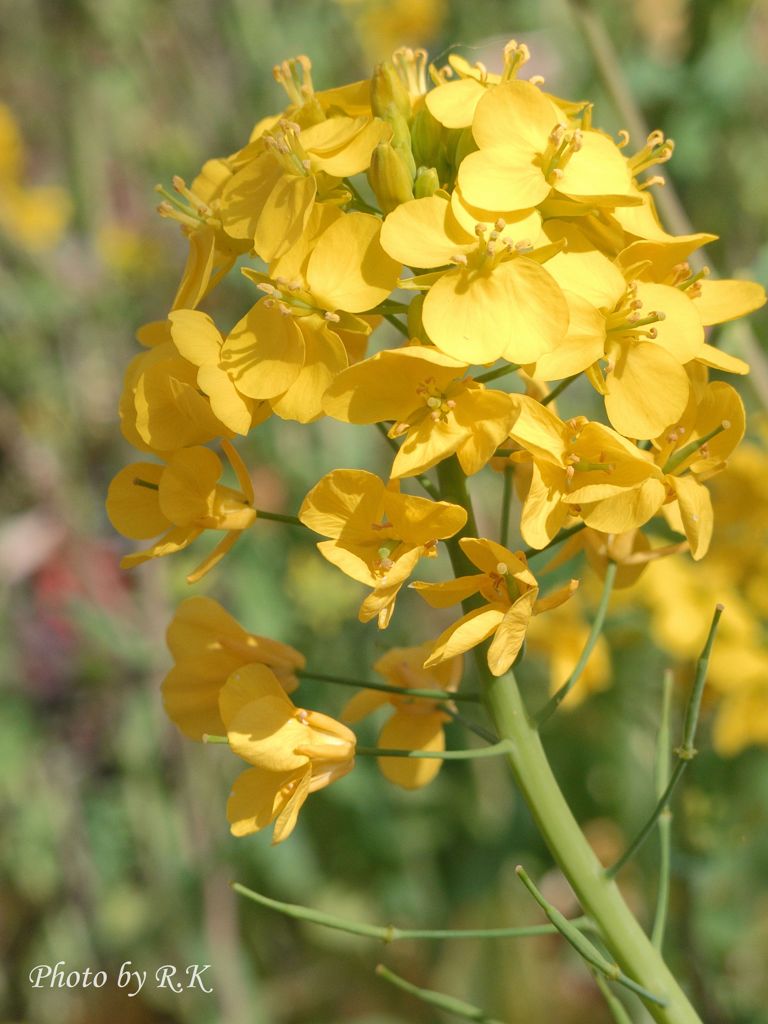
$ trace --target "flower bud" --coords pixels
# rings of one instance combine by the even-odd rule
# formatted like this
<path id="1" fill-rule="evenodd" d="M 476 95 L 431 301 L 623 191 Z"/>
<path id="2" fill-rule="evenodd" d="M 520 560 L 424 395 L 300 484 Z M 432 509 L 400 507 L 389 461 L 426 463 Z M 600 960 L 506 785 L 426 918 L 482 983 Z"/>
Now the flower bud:
<path id="1" fill-rule="evenodd" d="M 411 125 L 412 150 L 417 164 L 425 166 L 438 166 L 439 155 L 441 150 L 443 130 L 441 125 L 433 116 L 425 106 L 415 116 Z"/>
<path id="2" fill-rule="evenodd" d="M 412 112 L 410 96 L 395 68 L 390 62 L 383 62 L 376 66 L 371 81 L 371 108 L 375 116 L 388 121 L 394 112 L 404 119 L 406 123 L 410 121 Z"/>
<path id="3" fill-rule="evenodd" d="M 395 148 L 391 143 L 380 143 L 374 150 L 368 174 L 368 180 L 376 196 L 383 213 L 388 214 L 400 204 L 413 199 L 412 177 L 399 149 Z"/>
<path id="4" fill-rule="evenodd" d="M 418 169 L 413 188 L 414 198 L 425 198 L 433 195 L 439 189 L 440 185 L 439 179 L 437 171 L 434 167 L 427 167 L 421 166 Z"/>

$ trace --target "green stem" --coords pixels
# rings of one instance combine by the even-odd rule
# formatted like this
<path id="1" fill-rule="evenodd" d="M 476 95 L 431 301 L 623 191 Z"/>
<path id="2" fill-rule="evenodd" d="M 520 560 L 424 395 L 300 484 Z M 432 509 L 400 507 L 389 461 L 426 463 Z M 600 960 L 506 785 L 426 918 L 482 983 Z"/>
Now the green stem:
<path id="1" fill-rule="evenodd" d="M 475 382 L 484 384 L 503 377 L 520 369 L 520 364 L 511 363 L 496 369 L 474 377 Z"/>
<path id="2" fill-rule="evenodd" d="M 458 712 L 450 708 L 445 708 L 444 710 L 454 721 L 484 740 L 490 744 L 495 744 L 499 742 L 499 738 L 492 732 L 483 726 L 468 719 Z"/>
<path id="3" fill-rule="evenodd" d="M 632 1024 L 632 1020 L 621 1002 L 611 989 L 605 977 L 597 970 L 592 971 L 596 983 L 602 994 L 616 1024 Z"/>
<path id="4" fill-rule="evenodd" d="M 362 747 L 358 746 L 355 751 L 356 755 L 383 757 L 399 757 L 415 759 L 462 760 L 480 759 L 507 754 L 510 749 L 510 740 L 501 740 L 494 744 L 484 747 L 440 751 L 424 750 L 410 750 L 394 748 Z"/>
<path id="5" fill-rule="evenodd" d="M 652 935 L 653 945 L 659 950 L 663 949 L 663 944 L 669 900 L 671 858 L 671 829 L 672 811 L 667 805 L 662 811 L 658 820 L 660 847 L 660 858 L 658 888 Z M 656 793 L 660 799 L 669 783 L 670 775 L 670 730 L 671 702 L 674 678 L 671 669 L 664 673 L 662 699 L 662 710 L 658 737 L 655 771 Z"/>
<path id="6" fill-rule="evenodd" d="M 508 541 L 510 521 L 510 513 L 513 491 L 514 469 L 512 465 L 505 466 L 503 477 L 503 486 L 500 529 L 500 544 L 506 548 L 508 545 Z"/>
<path id="7" fill-rule="evenodd" d="M 523 553 L 528 560 L 547 551 L 560 544 L 585 528 L 587 526 L 583 521 L 563 530 L 544 547 L 540 549 L 530 547 L 525 549 Z"/>
<path id="8" fill-rule="evenodd" d="M 545 406 L 553 401 L 580 376 L 580 374 L 576 374 L 563 380 L 545 396 L 541 399 L 540 404 Z"/>
<path id="9" fill-rule="evenodd" d="M 439 701 L 450 701 L 478 702 L 483 699 L 477 694 L 469 693 L 453 693 L 441 690 L 400 687 L 395 685 L 352 679 L 319 673 L 306 669 L 301 669 L 294 672 L 298 677 L 323 682 L 327 682 L 347 686 L 396 694 L 405 697 L 421 698 Z"/>
<path id="10" fill-rule="evenodd" d="M 535 720 L 539 728 L 555 713 L 557 709 L 580 678 L 601 634 L 618 567 L 617 563 L 608 561 L 603 588 L 599 604 L 586 642 L 577 663 L 568 679 L 535 716 Z"/>
<path id="11" fill-rule="evenodd" d="M 502 1024 L 502 1022 L 487 1016 L 485 1012 L 477 1006 L 433 990 L 422 988 L 404 979 L 381 964 L 376 967 L 376 974 L 397 987 L 424 1002 L 463 1019 L 473 1021 L 477 1024 Z"/>
<path id="12" fill-rule="evenodd" d="M 298 517 L 291 515 L 269 512 L 260 509 L 256 510 L 258 519 L 266 520 L 284 523 L 291 525 L 304 527 L 304 525 Z"/>
<path id="13" fill-rule="evenodd" d="M 666 1000 L 650 992 L 623 973 L 617 964 L 609 962 L 592 942 L 577 929 L 573 928 L 567 918 L 551 904 L 547 902 L 525 871 L 521 866 L 517 866 L 516 872 L 523 883 L 557 929 L 569 943 L 590 966 L 610 980 L 617 982 L 648 1002 L 662 1007 L 666 1005 Z"/>
<path id="14" fill-rule="evenodd" d="M 402 322 L 394 313 L 382 313 L 384 319 L 393 326 L 406 338 L 410 338 L 410 332 L 407 325 Z"/>
<path id="15" fill-rule="evenodd" d="M 556 781 L 536 728 L 526 712 L 513 672 L 501 677 L 490 676 L 482 649 L 476 651 L 479 676 L 483 680 L 487 705 L 498 735 L 511 741 L 508 760 L 518 786 L 545 841 L 588 916 L 594 921 L 608 950 L 621 969 L 645 989 L 667 1000 L 665 1008 L 650 1003 L 648 1009 L 657 1024 L 702 1024 L 677 982 L 627 906 L 615 882 L 606 875 L 596 855 L 578 825 Z M 445 461 L 441 482 L 452 501 L 467 490 L 465 482 L 458 478 L 460 468 Z M 447 543 L 456 575 L 465 575 L 464 556 L 453 537 Z M 469 601 L 464 611 L 472 609 Z"/>
<path id="16" fill-rule="evenodd" d="M 711 652 L 720 618 L 724 609 L 719 603 L 715 610 L 706 642 L 697 662 L 697 668 L 685 715 L 682 744 L 673 751 L 678 759 L 667 785 L 648 819 L 622 856 L 605 872 L 607 877 L 613 878 L 638 850 L 653 829 L 658 819 L 666 809 L 674 791 L 687 766 L 697 753 L 694 742 L 703 691 Z"/>
<path id="17" fill-rule="evenodd" d="M 381 940 L 387 943 L 402 940 L 428 940 L 489 938 L 499 939 L 532 937 L 556 933 L 554 925 L 536 925 L 510 928 L 437 930 L 433 929 L 403 929 L 393 926 L 382 926 L 355 922 L 305 906 L 278 901 L 263 895 L 238 883 L 232 883 L 232 889 L 254 902 L 292 918 L 303 920 L 336 930 Z M 572 927 L 585 930 L 591 927 L 591 922 L 583 917 L 569 920 Z"/>
<path id="18" fill-rule="evenodd" d="M 382 212 L 379 209 L 367 202 L 353 184 L 349 178 L 344 178 L 344 185 L 349 191 L 353 198 L 354 205 L 363 212 L 371 213 L 380 217 Z"/>

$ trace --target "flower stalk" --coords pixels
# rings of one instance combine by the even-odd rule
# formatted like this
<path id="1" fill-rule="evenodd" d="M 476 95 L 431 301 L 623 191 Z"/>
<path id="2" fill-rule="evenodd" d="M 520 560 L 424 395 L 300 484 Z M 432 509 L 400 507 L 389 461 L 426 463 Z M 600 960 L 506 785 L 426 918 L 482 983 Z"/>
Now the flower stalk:
<path id="1" fill-rule="evenodd" d="M 666 1006 L 651 1002 L 645 1003 L 656 1024 L 703 1024 L 676 980 L 628 907 L 615 881 L 603 868 L 575 819 L 552 771 L 537 728 L 527 712 L 513 672 L 497 677 L 490 675 L 482 648 L 475 648 L 475 662 L 484 692 L 486 705 L 498 735 L 510 742 L 508 762 L 518 787 L 552 855 L 578 898 L 585 913 L 595 922 L 605 946 L 622 971 L 644 989 L 665 1000 Z M 440 485 L 452 501 L 463 501 L 469 519 L 473 519 L 466 482 L 457 463 L 447 459 L 439 467 Z M 456 576 L 465 573 L 464 557 L 456 537 L 446 541 Z"/>

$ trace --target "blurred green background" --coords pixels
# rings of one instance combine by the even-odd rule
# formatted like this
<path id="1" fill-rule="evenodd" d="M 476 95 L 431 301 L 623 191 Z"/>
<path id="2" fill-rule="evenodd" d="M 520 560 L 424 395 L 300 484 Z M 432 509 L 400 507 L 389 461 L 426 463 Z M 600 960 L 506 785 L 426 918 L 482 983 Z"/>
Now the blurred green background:
<path id="1" fill-rule="evenodd" d="M 240 148 L 256 119 L 285 105 L 271 65 L 298 52 L 311 55 L 318 89 L 363 77 L 398 44 L 423 45 L 438 59 L 452 43 L 493 68 L 508 37 L 524 40 L 552 92 L 597 100 L 595 123 L 615 132 L 622 125 L 568 5 L 560 0 L 325 0 L 0 0 L 0 98 L 16 120 L 26 152 L 20 153 L 11 122 L 0 117 L 0 911 L 0 1021 L 4 1024 L 343 1024 L 401 1024 L 445 1019 L 373 977 L 380 958 L 412 980 L 479 1003 L 506 1021 L 602 1022 L 608 1019 L 587 972 L 558 939 L 377 946 L 373 941 L 304 926 L 233 898 L 229 881 L 362 920 L 422 927 L 487 927 L 541 920 L 512 871 L 521 860 L 563 910 L 575 909 L 501 764 L 447 765 L 433 785 L 416 795 L 394 790 L 369 763 L 310 801 L 290 842 L 272 849 L 268 834 L 237 841 L 228 834 L 223 803 L 238 767 L 227 751 L 184 742 L 163 715 L 158 686 L 169 665 L 162 634 L 201 550 L 121 575 L 116 560 L 129 547 L 110 530 L 102 506 L 107 483 L 130 456 L 117 428 L 117 402 L 138 325 L 165 316 L 183 265 L 186 244 L 174 225 L 157 217 L 152 187 L 178 173 L 189 181 L 206 158 Z M 768 3 L 743 0 L 608 0 L 594 5 L 620 55 L 621 68 L 649 123 L 675 138 L 678 151 L 663 173 L 671 178 L 695 227 L 722 235 L 709 255 L 726 272 L 768 279 L 768 133 Z M 726 759 L 711 750 L 707 711 L 697 761 L 676 804 L 670 951 L 707 1024 L 762 1024 L 768 1004 L 768 775 L 764 750 L 754 744 Z M 606 628 L 614 649 L 613 684 L 553 724 L 547 742 L 565 790 L 598 849 L 611 860 L 651 806 L 650 778 L 662 667 L 675 655 L 685 680 L 691 652 L 657 647 L 691 609 L 668 601 L 661 613 L 647 598 L 617 603 Z M 261 522 L 202 586 L 253 631 L 295 644 L 319 671 L 364 675 L 386 647 L 434 635 L 434 624 L 412 598 L 384 637 L 355 621 L 362 589 L 316 558 L 311 540 Z M 377 435 L 324 421 L 310 427 L 267 423 L 242 446 L 264 508 L 293 512 L 310 485 L 337 464 L 386 471 L 388 451 Z M 208 963 L 214 993 L 158 991 L 150 980 L 135 999 L 109 985 L 98 991 L 32 989 L 27 978 L 34 965 L 64 960 L 67 970 L 137 968 Z M 627 894 L 644 921 L 653 910 L 656 846 L 652 840 L 623 878 Z M 764 518 L 735 520 L 723 566 L 755 559 L 764 542 Z M 301 701 L 335 713 L 348 693 L 304 683 Z M 234 321 L 243 304 L 235 282 L 207 307 L 218 319 Z M 765 370 L 741 388 L 753 413 L 765 396 Z M 532 653 L 526 683 L 542 691 L 547 666 Z M 734 328 L 723 340 L 739 355 L 756 342 Z M 692 587 L 713 585 L 705 562 L 687 579 Z M 738 571 L 726 583 L 750 615 Z M 708 610 L 693 622 L 694 645 L 706 634 Z M 755 477 L 746 470 L 740 492 L 747 503 Z M 767 337 L 764 314 L 753 319 L 758 336 Z"/>

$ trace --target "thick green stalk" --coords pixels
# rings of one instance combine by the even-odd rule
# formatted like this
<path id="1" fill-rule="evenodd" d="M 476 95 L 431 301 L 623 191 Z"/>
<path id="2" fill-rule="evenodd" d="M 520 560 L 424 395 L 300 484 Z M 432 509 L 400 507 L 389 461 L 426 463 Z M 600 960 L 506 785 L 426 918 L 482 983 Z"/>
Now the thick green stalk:
<path id="1" fill-rule="evenodd" d="M 511 741 L 508 761 L 518 786 L 545 841 L 580 902 L 583 909 L 594 921 L 608 950 L 626 975 L 643 987 L 666 1000 L 665 1007 L 646 1002 L 646 1007 L 657 1024 L 703 1024 L 661 957 L 627 906 L 614 880 L 608 877 L 577 823 L 557 783 L 542 745 L 538 731 L 527 713 L 513 673 L 494 678 L 488 670 L 483 647 L 476 651 L 478 672 L 483 683 L 487 706 L 499 737 Z M 463 475 L 457 461 L 447 460 L 439 465 L 439 479 L 443 498 L 464 504 L 472 523 L 473 518 Z M 447 543 L 456 574 L 466 573 L 465 557 L 454 538 Z"/>

